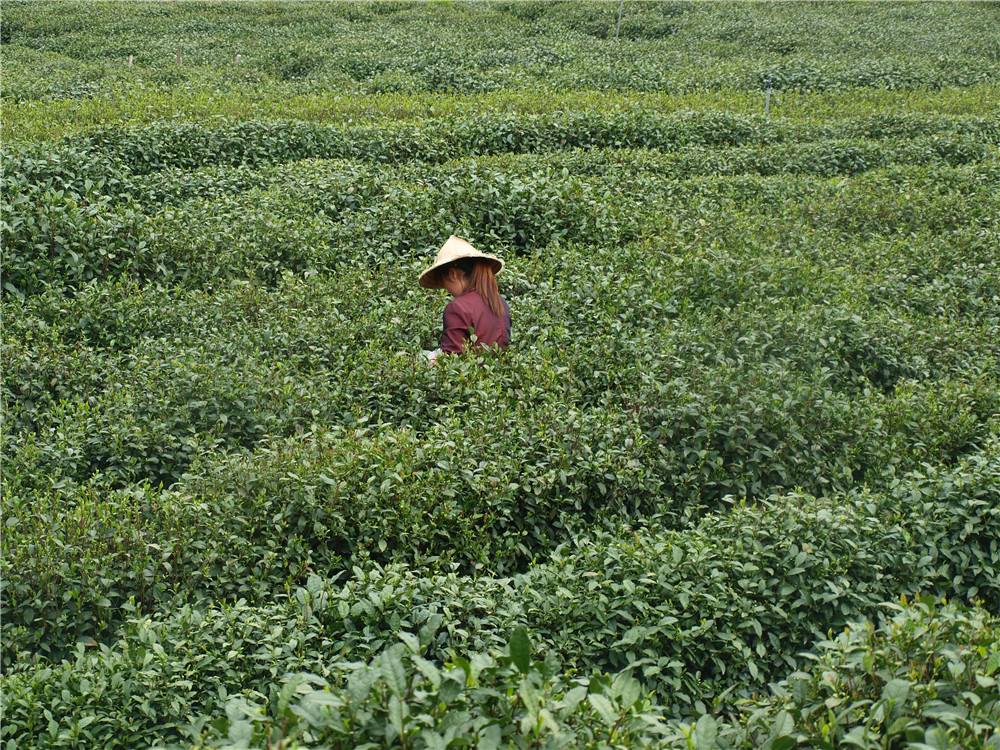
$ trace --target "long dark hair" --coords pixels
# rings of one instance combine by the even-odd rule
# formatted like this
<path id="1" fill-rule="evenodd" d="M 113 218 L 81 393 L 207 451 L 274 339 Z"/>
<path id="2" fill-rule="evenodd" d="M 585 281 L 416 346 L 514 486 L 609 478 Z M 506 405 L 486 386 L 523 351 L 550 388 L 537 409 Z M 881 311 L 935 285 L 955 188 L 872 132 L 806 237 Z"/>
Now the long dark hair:
<path id="1" fill-rule="evenodd" d="M 451 267 L 455 267 L 462 271 L 465 278 L 464 291 L 475 290 L 490 309 L 497 317 L 502 319 L 504 314 L 504 305 L 500 296 L 493 267 L 488 261 L 476 258 L 460 258 L 439 268 L 436 274 L 438 279 L 442 280 L 448 273 Z"/>

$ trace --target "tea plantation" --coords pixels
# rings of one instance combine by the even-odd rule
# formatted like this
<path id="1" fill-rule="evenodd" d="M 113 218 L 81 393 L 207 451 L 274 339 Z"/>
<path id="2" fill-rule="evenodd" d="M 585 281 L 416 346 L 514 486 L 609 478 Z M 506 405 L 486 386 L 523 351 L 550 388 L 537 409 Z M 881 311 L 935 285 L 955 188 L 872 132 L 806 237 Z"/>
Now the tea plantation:
<path id="1" fill-rule="evenodd" d="M 4 2 L 2 107 L 2 708 L 0 748 L 88 748 L 947 748 L 1000 748 L 1000 4 L 624 3 L 579 2 L 136 3 Z M 415 282 L 450 233 L 508 261 L 497 281 L 513 312 L 513 344 L 500 354 L 422 359 L 437 344 L 445 297 Z"/>

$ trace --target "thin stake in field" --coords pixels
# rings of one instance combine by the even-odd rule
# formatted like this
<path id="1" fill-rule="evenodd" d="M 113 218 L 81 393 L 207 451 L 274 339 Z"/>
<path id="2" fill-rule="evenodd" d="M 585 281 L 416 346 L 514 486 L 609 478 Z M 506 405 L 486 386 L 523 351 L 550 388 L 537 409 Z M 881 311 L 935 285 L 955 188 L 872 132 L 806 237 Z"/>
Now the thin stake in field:
<path id="1" fill-rule="evenodd" d="M 182 48 L 180 45 L 177 50 L 177 55 L 176 64 L 179 66 L 183 65 L 182 64 Z"/>
<path id="2" fill-rule="evenodd" d="M 619 38 L 621 22 L 622 17 L 623 5 L 624 0 L 620 0 L 620 4 L 617 24 L 616 33 L 616 40 L 620 39 Z"/>
<path id="3" fill-rule="evenodd" d="M 772 79 L 770 76 L 766 82 L 766 86 L 765 115 L 766 119 L 769 115 L 769 111 L 772 89 Z M 765 137 L 762 131 L 761 142 L 761 147 L 763 147 L 765 142 Z"/>

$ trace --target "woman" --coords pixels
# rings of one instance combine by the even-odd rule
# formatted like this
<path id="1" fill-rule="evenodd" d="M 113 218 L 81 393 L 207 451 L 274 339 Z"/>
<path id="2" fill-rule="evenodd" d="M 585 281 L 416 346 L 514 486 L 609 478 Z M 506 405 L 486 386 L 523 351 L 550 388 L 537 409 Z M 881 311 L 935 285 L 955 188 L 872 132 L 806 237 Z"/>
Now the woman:
<path id="1" fill-rule="evenodd" d="M 445 288 L 454 298 L 445 308 L 440 350 L 449 353 L 461 353 L 469 344 L 476 349 L 494 346 L 507 347 L 510 341 L 510 312 L 507 303 L 499 293 L 495 276 L 505 264 L 497 257 L 479 252 L 470 243 L 452 235 L 438 253 L 433 264 L 419 276 L 420 286 L 431 289 Z"/>

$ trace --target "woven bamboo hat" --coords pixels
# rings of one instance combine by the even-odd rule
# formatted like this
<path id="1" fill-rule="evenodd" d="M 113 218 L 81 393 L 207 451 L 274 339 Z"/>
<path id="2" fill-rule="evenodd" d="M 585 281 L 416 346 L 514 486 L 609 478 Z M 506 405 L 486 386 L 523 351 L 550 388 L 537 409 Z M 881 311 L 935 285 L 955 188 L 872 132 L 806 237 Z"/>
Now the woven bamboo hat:
<path id="1" fill-rule="evenodd" d="M 483 253 L 477 250 L 468 242 L 452 234 L 439 251 L 432 265 L 419 275 L 419 284 L 423 287 L 430 289 L 444 288 L 443 284 L 438 280 L 434 272 L 441 267 L 456 260 L 463 258 L 474 258 L 487 260 L 493 268 L 496 275 L 504 268 L 504 262 L 495 256 Z"/>

